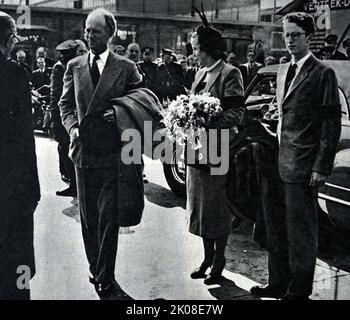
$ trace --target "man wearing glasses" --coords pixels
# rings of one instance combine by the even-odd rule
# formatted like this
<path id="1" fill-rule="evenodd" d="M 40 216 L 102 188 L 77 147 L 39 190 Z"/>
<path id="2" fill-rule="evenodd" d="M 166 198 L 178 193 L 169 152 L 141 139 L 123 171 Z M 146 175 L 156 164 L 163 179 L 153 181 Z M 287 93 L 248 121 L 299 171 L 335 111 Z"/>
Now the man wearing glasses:
<path id="1" fill-rule="evenodd" d="M 250 290 L 255 296 L 281 298 L 288 300 L 307 300 L 312 293 L 313 281 L 316 259 L 318 239 L 317 204 L 318 187 L 322 185 L 331 172 L 341 129 L 341 112 L 337 79 L 334 71 L 315 58 L 309 50 L 309 44 L 315 29 L 312 16 L 305 13 L 291 13 L 284 17 L 283 26 L 286 46 L 292 57 L 291 62 L 281 65 L 277 78 L 277 98 L 279 110 L 279 121 L 278 132 L 280 148 L 279 153 L 279 171 L 283 187 L 285 208 L 284 212 L 270 212 L 266 219 L 269 256 L 269 278 L 268 285 L 261 287 L 254 287 Z"/>
<path id="2" fill-rule="evenodd" d="M 14 20 L 4 12 L 0 12 L 0 204 L 0 300 L 6 299 L 30 299 L 29 283 L 23 283 L 17 279 L 26 271 L 31 278 L 35 273 L 33 238 L 33 215 L 40 197 L 40 192 L 32 121 L 31 98 L 29 83 L 25 70 L 14 62 L 9 60 L 12 52 L 18 40 L 16 33 L 16 28 Z"/>

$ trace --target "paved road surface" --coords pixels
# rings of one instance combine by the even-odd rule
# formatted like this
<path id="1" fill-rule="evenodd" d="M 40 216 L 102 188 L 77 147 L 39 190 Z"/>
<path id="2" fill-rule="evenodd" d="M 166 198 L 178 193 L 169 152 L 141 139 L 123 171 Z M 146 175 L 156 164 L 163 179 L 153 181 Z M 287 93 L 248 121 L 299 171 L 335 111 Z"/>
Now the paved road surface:
<path id="1" fill-rule="evenodd" d="M 231 235 L 227 252 L 228 263 L 223 275 L 227 278 L 221 285 L 205 286 L 201 280 L 193 280 L 188 276 L 192 270 L 199 265 L 202 259 L 201 239 L 187 232 L 187 220 L 184 200 L 175 196 L 169 189 L 164 178 L 161 163 L 145 158 L 145 172 L 149 181 L 145 188 L 146 196 L 146 205 L 141 225 L 132 228 L 133 233 L 121 234 L 116 267 L 116 277 L 122 288 L 134 299 L 237 299 L 255 299 L 247 292 L 252 285 L 265 282 L 267 278 L 267 265 L 266 254 L 251 240 L 249 224 L 245 224 L 235 233 Z M 42 197 L 35 216 L 35 241 L 37 273 L 32 282 L 32 299 L 98 299 L 92 285 L 88 282 L 89 272 L 82 241 L 79 218 L 76 203 L 72 198 L 56 197 L 55 192 L 63 189 L 67 186 L 61 181 L 58 172 L 57 144 L 49 138 L 37 136 L 36 141 Z M 317 269 L 314 299 L 350 298 L 350 278 L 347 272 L 331 270 L 327 264 L 320 261 Z"/>

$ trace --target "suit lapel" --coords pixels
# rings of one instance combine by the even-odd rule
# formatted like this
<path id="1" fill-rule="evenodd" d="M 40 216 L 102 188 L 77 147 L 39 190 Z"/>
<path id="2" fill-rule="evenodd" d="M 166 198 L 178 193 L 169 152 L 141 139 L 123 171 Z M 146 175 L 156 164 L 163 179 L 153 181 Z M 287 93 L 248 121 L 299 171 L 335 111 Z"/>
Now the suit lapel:
<path id="1" fill-rule="evenodd" d="M 116 80 L 122 72 L 122 68 L 118 68 L 118 62 L 113 54 L 110 52 L 107 59 L 104 69 L 101 75 L 97 86 L 93 94 L 90 105 L 88 106 L 87 113 L 99 111 L 106 107 L 104 104 L 106 97 L 108 97 L 108 92 L 114 85 Z M 91 75 L 90 78 L 91 80 Z"/>
<path id="2" fill-rule="evenodd" d="M 89 55 L 87 54 L 86 54 L 83 61 L 81 65 L 76 67 L 76 69 L 78 73 L 78 78 L 79 86 L 81 89 L 82 94 L 84 102 L 83 106 L 84 105 L 87 106 L 89 105 L 93 95 L 94 89 L 92 80 L 90 72 L 89 62 L 88 59 Z M 84 112 L 86 111 L 85 109 Z"/>
<path id="3" fill-rule="evenodd" d="M 196 77 L 195 75 L 195 80 L 192 86 L 191 90 L 194 94 L 196 88 L 203 78 L 205 74 L 205 70 L 204 72 L 203 69 L 199 69 L 197 72 Z"/>
<path id="4" fill-rule="evenodd" d="M 290 66 L 290 63 L 288 63 L 280 65 L 280 72 L 279 76 L 278 83 L 282 85 L 278 86 L 279 89 L 277 93 L 277 97 L 278 101 L 283 102 L 285 95 L 285 86 L 288 70 Z"/>
<path id="5" fill-rule="evenodd" d="M 207 84 L 204 91 L 206 92 L 210 92 L 211 89 L 221 72 L 224 66 L 224 63 L 222 62 L 220 62 L 210 74 L 210 76 Z"/>
<path id="6" fill-rule="evenodd" d="M 289 90 L 286 94 L 283 101 L 285 101 L 288 97 L 292 95 L 292 94 L 300 85 L 309 75 L 309 70 L 313 67 L 315 59 L 312 55 L 311 57 L 310 57 L 306 60 L 301 69 L 298 73 L 296 77 L 293 81 Z"/>

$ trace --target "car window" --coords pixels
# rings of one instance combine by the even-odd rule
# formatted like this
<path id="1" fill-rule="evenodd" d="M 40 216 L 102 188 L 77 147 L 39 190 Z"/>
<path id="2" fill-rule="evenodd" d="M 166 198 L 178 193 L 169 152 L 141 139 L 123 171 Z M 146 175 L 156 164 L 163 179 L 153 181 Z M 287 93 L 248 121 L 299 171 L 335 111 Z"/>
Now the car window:
<path id="1" fill-rule="evenodd" d="M 274 76 L 268 76 L 259 80 L 254 86 L 252 90 L 247 99 L 247 102 L 250 103 L 256 101 L 274 97 L 276 93 L 276 77 Z"/>
<path id="2" fill-rule="evenodd" d="M 259 81 L 254 88 L 251 94 L 251 96 L 256 96 L 269 95 L 269 96 L 277 94 L 276 93 L 276 81 L 275 77 L 274 77 L 270 76 L 272 77 L 267 77 Z"/>

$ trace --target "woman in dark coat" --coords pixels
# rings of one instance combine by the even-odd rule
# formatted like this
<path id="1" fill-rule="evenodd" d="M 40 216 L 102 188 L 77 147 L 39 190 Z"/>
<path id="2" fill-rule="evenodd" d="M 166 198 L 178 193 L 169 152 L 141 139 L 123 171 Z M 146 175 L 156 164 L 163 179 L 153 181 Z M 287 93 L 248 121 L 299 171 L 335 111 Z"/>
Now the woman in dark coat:
<path id="1" fill-rule="evenodd" d="M 225 187 L 226 175 L 211 175 L 211 171 L 200 167 L 187 166 L 187 209 L 190 216 L 190 232 L 203 238 L 204 252 L 204 259 L 200 267 L 194 270 L 191 275 L 192 278 L 205 278 L 204 283 L 209 284 L 217 283 L 226 264 L 224 253 L 232 225 L 233 210 L 227 197 Z M 213 96 L 220 99 L 223 112 L 220 117 L 210 124 L 210 128 L 223 129 L 230 129 L 230 134 L 234 134 L 234 128 L 238 126 L 244 114 L 243 82 L 240 70 L 223 62 L 224 43 L 219 31 L 209 27 L 204 15 L 201 15 L 204 24 L 198 28 L 192 38 L 192 46 L 203 68 L 198 71 L 191 92 L 197 94 L 208 92 Z M 211 272 L 206 276 L 206 271 L 211 267 Z"/>

